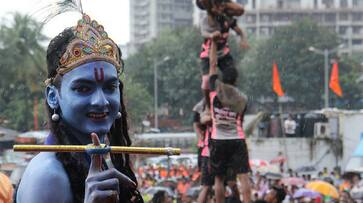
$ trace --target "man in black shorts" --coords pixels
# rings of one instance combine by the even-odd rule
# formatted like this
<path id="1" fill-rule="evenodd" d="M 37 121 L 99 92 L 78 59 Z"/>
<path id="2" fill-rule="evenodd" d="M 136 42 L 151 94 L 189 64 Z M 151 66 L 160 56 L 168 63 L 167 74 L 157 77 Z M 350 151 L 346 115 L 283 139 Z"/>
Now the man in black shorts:
<path id="1" fill-rule="evenodd" d="M 209 96 L 210 100 L 212 123 L 210 150 L 211 171 L 215 178 L 215 189 L 216 203 L 224 203 L 224 182 L 228 170 L 230 170 L 237 175 L 241 183 L 241 187 L 240 190 L 243 196 L 244 203 L 249 203 L 251 200 L 250 196 L 251 192 L 248 174 L 250 170 L 247 146 L 245 140 L 245 136 L 242 128 L 244 115 L 246 108 L 247 98 L 235 86 L 238 75 L 237 69 L 235 68 L 232 62 L 226 69 L 222 71 L 222 81 L 218 80 L 217 69 L 215 65 L 210 66 L 209 79 L 210 92 Z"/>

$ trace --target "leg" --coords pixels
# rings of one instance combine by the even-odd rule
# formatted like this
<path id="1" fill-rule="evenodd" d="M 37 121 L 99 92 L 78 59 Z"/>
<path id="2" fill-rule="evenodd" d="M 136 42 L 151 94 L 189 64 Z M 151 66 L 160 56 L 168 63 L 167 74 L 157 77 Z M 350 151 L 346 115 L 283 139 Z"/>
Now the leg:
<path id="1" fill-rule="evenodd" d="M 224 203 L 225 198 L 224 195 L 225 191 L 224 190 L 224 177 L 222 176 L 215 176 L 215 193 L 216 203 Z"/>
<path id="2" fill-rule="evenodd" d="M 239 188 L 243 198 L 243 203 L 250 203 L 251 201 L 251 188 L 249 176 L 250 167 L 249 164 L 249 159 L 247 146 L 245 140 L 240 140 L 235 142 L 236 153 L 234 153 L 233 160 L 234 167 L 236 170 L 237 175 L 238 173 L 238 178 L 240 182 L 240 186 Z"/>
<path id="3" fill-rule="evenodd" d="M 202 82 L 201 87 L 203 95 L 204 100 L 205 98 L 206 105 L 209 109 L 210 104 L 209 93 L 209 68 L 210 64 L 209 61 L 210 61 L 209 57 L 207 58 L 202 58 L 201 61 L 201 66 Z"/>
<path id="4" fill-rule="evenodd" d="M 211 70 L 211 69 L 216 67 L 217 65 L 217 45 L 216 40 L 211 40 L 211 44 L 209 56 L 209 60 L 210 68 L 209 70 Z"/>
<path id="5" fill-rule="evenodd" d="M 243 173 L 239 175 L 239 179 L 241 184 L 240 191 L 242 193 L 243 199 L 243 203 L 250 203 L 251 201 L 251 189 L 249 177 L 248 173 Z"/>
<path id="6" fill-rule="evenodd" d="M 210 187 L 206 185 L 203 185 L 198 197 L 197 202 L 200 203 L 206 203 L 207 201 L 208 194 L 210 189 Z"/>
<path id="7" fill-rule="evenodd" d="M 237 199 L 239 200 L 240 198 L 240 194 L 237 183 L 236 178 L 238 177 L 234 176 L 236 177 L 232 180 L 232 179 L 227 181 L 227 184 L 232 191 L 232 195 L 230 195 L 234 198 L 232 199 Z"/>

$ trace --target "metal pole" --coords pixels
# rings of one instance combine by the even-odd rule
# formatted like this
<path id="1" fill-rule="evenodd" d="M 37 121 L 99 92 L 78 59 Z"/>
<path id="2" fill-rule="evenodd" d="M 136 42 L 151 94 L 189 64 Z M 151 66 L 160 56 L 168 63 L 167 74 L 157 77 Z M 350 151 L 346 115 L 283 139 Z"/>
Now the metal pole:
<path id="1" fill-rule="evenodd" d="M 157 85 L 158 87 L 157 80 L 157 64 L 154 60 L 154 128 L 157 129 L 158 129 L 158 89 Z"/>
<path id="2" fill-rule="evenodd" d="M 325 108 L 329 108 L 329 94 L 328 83 L 329 77 L 328 79 L 329 69 L 328 64 L 329 56 L 329 52 L 326 48 L 324 51 L 324 93 L 325 91 L 324 100 L 324 106 Z"/>

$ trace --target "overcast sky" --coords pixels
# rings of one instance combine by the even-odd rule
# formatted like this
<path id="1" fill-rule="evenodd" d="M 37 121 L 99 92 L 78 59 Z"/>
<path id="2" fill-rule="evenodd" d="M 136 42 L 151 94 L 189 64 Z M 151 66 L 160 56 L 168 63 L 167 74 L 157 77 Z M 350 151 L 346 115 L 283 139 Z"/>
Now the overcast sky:
<path id="1" fill-rule="evenodd" d="M 129 0 L 82 0 L 84 12 L 91 16 L 91 18 L 96 20 L 103 25 L 111 38 L 118 44 L 126 44 L 129 40 Z M 56 0 L 3 0 L 3 1 L 0 7 L 0 11 L 1 23 L 4 23 L 3 19 L 11 19 L 10 12 L 18 12 L 31 15 L 36 18 L 41 18 L 41 15 L 35 11 L 37 11 L 48 3 L 58 1 Z M 66 27 L 74 26 L 80 18 L 80 14 L 73 12 L 68 12 L 68 13 L 57 16 L 46 25 L 43 31 L 48 37 L 52 38 L 62 31 Z"/>

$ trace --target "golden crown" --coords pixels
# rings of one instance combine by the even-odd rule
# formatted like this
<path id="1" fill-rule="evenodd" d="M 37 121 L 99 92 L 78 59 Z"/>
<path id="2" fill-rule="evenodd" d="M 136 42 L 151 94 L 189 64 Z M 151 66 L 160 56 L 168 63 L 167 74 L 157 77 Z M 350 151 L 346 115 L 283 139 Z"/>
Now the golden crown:
<path id="1" fill-rule="evenodd" d="M 108 62 L 113 64 L 116 68 L 119 73 L 121 68 L 120 57 L 117 45 L 109 38 L 107 33 L 104 31 L 104 27 L 94 20 L 91 20 L 89 16 L 84 13 L 82 19 L 79 20 L 77 25 L 74 29 L 74 31 L 76 38 L 69 43 L 65 52 L 62 56 L 60 60 L 60 67 L 56 70 L 59 74 L 63 75 L 68 72 L 81 65 L 91 61 L 100 60 Z"/>

